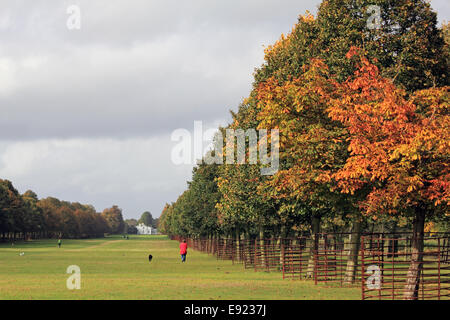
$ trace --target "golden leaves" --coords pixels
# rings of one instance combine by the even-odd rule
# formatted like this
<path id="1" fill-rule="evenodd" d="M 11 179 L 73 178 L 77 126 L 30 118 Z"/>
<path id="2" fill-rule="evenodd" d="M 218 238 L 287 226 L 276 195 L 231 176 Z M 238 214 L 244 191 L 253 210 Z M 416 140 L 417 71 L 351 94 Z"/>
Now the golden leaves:
<path id="1" fill-rule="evenodd" d="M 394 86 L 390 80 L 381 78 L 376 68 L 363 57 L 361 61 L 359 72 L 339 87 L 340 96 L 332 101 L 328 111 L 331 118 L 344 124 L 350 133 L 349 148 L 350 155 L 343 168 L 333 175 L 343 193 L 351 193 L 368 184 L 376 186 L 367 198 L 366 209 L 370 212 L 384 208 L 391 212 L 399 206 L 415 205 L 417 201 L 433 201 L 436 206 L 445 198 L 448 204 L 449 183 L 445 173 L 448 168 L 445 159 L 449 159 L 449 134 L 448 103 L 449 97 L 448 88 L 436 88 L 420 91 L 407 100 L 404 91 Z M 346 55 L 350 58 L 360 54 L 355 47 Z"/>

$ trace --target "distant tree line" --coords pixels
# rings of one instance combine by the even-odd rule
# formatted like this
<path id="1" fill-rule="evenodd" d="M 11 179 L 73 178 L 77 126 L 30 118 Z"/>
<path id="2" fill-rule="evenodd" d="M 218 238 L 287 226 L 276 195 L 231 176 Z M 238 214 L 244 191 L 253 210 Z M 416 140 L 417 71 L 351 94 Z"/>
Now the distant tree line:
<path id="1" fill-rule="evenodd" d="M 2 241 L 13 241 L 18 239 L 61 238 L 84 238 L 103 237 L 105 233 L 117 234 L 124 232 L 126 224 L 123 219 L 122 210 L 116 206 L 105 210 L 101 213 L 96 212 L 95 208 L 91 205 L 87 205 L 59 200 L 51 197 L 39 200 L 37 194 L 30 190 L 21 195 L 9 180 L 0 180 L 0 236 Z"/>

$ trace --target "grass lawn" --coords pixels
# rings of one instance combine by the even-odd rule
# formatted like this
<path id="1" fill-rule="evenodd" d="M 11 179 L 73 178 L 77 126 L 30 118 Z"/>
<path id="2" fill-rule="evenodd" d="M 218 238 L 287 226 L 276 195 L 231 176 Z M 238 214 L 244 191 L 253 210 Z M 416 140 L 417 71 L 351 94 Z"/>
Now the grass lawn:
<path id="1" fill-rule="evenodd" d="M 103 239 L 81 240 L 63 240 L 62 247 L 58 249 L 56 240 L 47 240 L 18 243 L 13 247 L 9 244 L 0 244 L 0 299 L 162 299 L 166 300 L 203 299 L 237 300 L 244 299 L 361 299 L 360 288 L 335 288 L 323 285 L 315 286 L 312 281 L 301 281 L 283 280 L 280 273 L 255 272 L 251 270 L 245 270 L 241 264 L 233 265 L 231 261 L 219 261 L 213 256 L 190 250 L 185 264 L 181 264 L 178 252 L 178 242 L 169 240 L 164 236 L 130 236 L 129 241 L 117 236 Z M 69 276 L 66 272 L 69 265 L 78 265 L 81 269 L 81 290 L 67 290 L 66 281 Z M 149 264 L 147 256 L 153 254 L 153 261 Z M 21 251 L 26 254 L 20 256 Z"/>

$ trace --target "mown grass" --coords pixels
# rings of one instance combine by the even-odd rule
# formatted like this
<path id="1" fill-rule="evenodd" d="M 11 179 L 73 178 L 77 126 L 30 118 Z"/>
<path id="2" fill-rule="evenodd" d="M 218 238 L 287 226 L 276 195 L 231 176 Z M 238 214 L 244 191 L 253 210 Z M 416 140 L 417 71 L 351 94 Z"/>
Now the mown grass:
<path id="1" fill-rule="evenodd" d="M 252 299 L 361 299 L 361 293 L 359 288 L 346 288 L 326 287 L 322 285 L 315 286 L 312 281 L 301 281 L 283 280 L 280 273 L 255 272 L 251 270 L 246 270 L 239 264 L 234 265 L 229 261 L 219 261 L 213 256 L 190 250 L 186 264 L 181 264 L 178 252 L 178 243 L 163 236 L 130 236 L 129 241 L 119 237 L 88 240 L 63 240 L 62 247 L 58 248 L 55 240 L 46 240 L 23 243 L 18 243 L 13 247 L 9 244 L 0 244 L 0 299 L 154 299 L 158 300 L 211 299 L 231 300 Z M 69 276 L 66 272 L 68 265 L 78 265 L 81 269 L 81 290 L 67 290 L 66 281 Z M 150 252 L 154 257 L 152 263 L 147 262 Z"/>

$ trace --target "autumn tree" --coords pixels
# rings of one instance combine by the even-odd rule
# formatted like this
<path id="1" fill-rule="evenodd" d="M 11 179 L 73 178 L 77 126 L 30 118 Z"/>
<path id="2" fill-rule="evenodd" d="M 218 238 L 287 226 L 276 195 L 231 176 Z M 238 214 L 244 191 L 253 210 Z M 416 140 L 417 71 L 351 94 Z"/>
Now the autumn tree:
<path id="1" fill-rule="evenodd" d="M 359 206 L 366 215 L 410 215 L 413 220 L 413 231 L 411 264 L 408 272 L 404 298 L 409 299 L 417 298 L 422 256 L 424 249 L 424 226 L 426 219 L 435 216 L 442 216 L 448 209 L 450 190 L 450 174 L 448 164 L 450 145 L 450 120 L 448 107 L 449 97 L 448 87 L 420 90 L 409 96 L 388 79 L 382 77 L 377 67 L 371 63 L 354 48 L 346 56 L 359 65 L 359 70 L 338 88 L 340 97 L 333 99 L 328 111 L 331 118 L 342 123 L 348 131 L 350 156 L 343 167 L 332 176 L 341 191 L 348 194 L 354 194 L 365 188 L 370 188 L 369 192 Z"/>
<path id="2" fill-rule="evenodd" d="M 55 198 L 50 197 L 40 200 L 36 205 L 42 210 L 44 218 L 46 222 L 46 231 L 47 237 L 58 237 L 61 233 L 63 228 L 61 216 L 57 212 L 58 208 L 61 206 L 61 202 Z"/>
<path id="3" fill-rule="evenodd" d="M 348 155 L 345 131 L 344 127 L 329 117 L 326 111 L 330 100 L 336 95 L 335 91 L 337 84 L 330 76 L 328 68 L 321 60 L 312 59 L 310 65 L 304 66 L 303 73 L 300 77 L 285 82 L 281 85 L 273 78 L 260 84 L 258 97 L 260 112 L 258 116 L 261 121 L 260 127 L 267 128 L 280 128 L 280 158 L 290 165 L 275 174 L 269 182 L 269 191 L 271 196 L 276 199 L 290 199 L 289 204 L 294 201 L 303 204 L 304 209 L 300 211 L 306 216 L 303 220 L 310 221 L 314 244 L 311 248 L 311 258 L 318 245 L 317 235 L 320 231 L 320 222 L 323 216 L 327 216 L 348 214 L 354 220 L 357 228 L 353 230 L 357 235 L 360 231 L 361 223 L 357 208 L 353 205 L 355 201 L 353 197 L 345 196 L 334 190 L 331 179 L 331 175 L 343 166 Z M 356 270 L 357 248 L 351 253 L 352 259 L 350 271 Z M 313 259 L 310 260 L 309 275 L 312 276 Z"/>
<path id="4" fill-rule="evenodd" d="M 436 15 L 426 1 L 376 1 L 381 15 L 380 25 L 375 28 L 367 28 L 372 12 L 367 10 L 374 3 L 369 1 L 335 0 L 322 1 L 316 18 L 309 14 L 300 17 L 292 32 L 267 48 L 263 66 L 257 70 L 255 77 L 255 87 L 262 93 L 257 100 L 262 109 L 260 127 L 278 127 L 281 131 L 281 139 L 292 146 L 282 142 L 281 148 L 286 156 L 282 164 L 283 169 L 271 182 L 273 188 L 266 187 L 267 194 L 271 194 L 274 199 L 288 199 L 287 194 L 296 195 L 307 190 L 303 180 L 310 180 L 310 192 L 302 193 L 316 200 L 321 195 L 324 202 L 318 203 L 306 202 L 305 212 L 312 211 L 312 230 L 315 234 L 319 229 L 317 218 L 326 212 L 333 213 L 346 211 L 351 213 L 349 218 L 353 220 L 349 265 L 347 279 L 353 279 L 357 260 L 359 237 L 362 221 L 350 197 L 344 198 L 333 192 L 333 183 L 326 174 L 319 179 L 317 167 L 323 166 L 330 174 L 346 160 L 346 144 L 344 132 L 336 123 L 330 122 L 324 112 L 329 93 L 330 84 L 325 78 L 330 78 L 340 84 L 355 72 L 354 65 L 346 56 L 351 47 L 357 46 L 362 47 L 365 55 L 376 62 L 382 75 L 389 77 L 409 92 L 447 83 L 448 53 L 445 49 L 442 31 L 437 28 Z M 309 79 L 304 76 L 305 69 L 314 59 L 322 61 L 327 70 L 327 75 L 321 79 L 322 83 L 306 83 Z M 304 119 L 297 116 L 304 106 L 308 110 L 317 110 Z M 309 159 L 303 171 L 296 170 L 300 167 L 293 159 Z M 309 149 L 293 142 L 302 139 L 302 134 Z M 333 154 L 336 159 L 322 158 L 319 154 Z M 365 190 L 359 190 L 359 194 L 354 194 L 354 198 L 364 196 Z M 292 205 L 294 197 L 280 208 Z M 307 129 L 301 127 L 302 121 L 306 121 Z M 268 101 L 272 101 L 272 106 L 266 107 Z"/>
<path id="5" fill-rule="evenodd" d="M 301 16 L 291 32 L 265 50 L 265 63 L 256 70 L 252 91 L 233 116 L 232 123 L 219 130 L 234 129 L 280 129 L 280 170 L 272 177 L 263 177 L 259 172 L 260 164 L 226 164 L 219 166 L 217 185 L 220 196 L 217 204 L 219 224 L 222 232 L 239 234 L 241 226 L 254 234 L 256 225 L 261 237 L 265 236 L 264 228 L 280 234 L 288 234 L 282 228 L 300 230 L 308 223 L 313 234 L 319 233 L 322 220 L 333 221 L 339 220 L 345 228 L 351 223 L 352 238 L 346 280 L 352 281 L 355 275 L 359 246 L 359 237 L 366 219 L 366 211 L 359 206 L 377 186 L 378 181 L 368 181 L 352 193 L 345 194 L 336 175 L 348 164 L 351 155 L 349 148 L 351 140 L 347 124 L 329 115 L 330 101 L 340 100 L 344 96 L 342 86 L 358 69 L 347 54 L 352 47 L 359 47 L 364 55 L 377 66 L 380 76 L 386 79 L 390 78 L 393 84 L 411 95 L 420 90 L 448 84 L 448 48 L 445 44 L 443 31 L 437 27 L 436 13 L 432 11 L 428 2 L 422 0 L 378 1 L 358 0 L 324 0 L 320 6 L 316 18 L 309 14 Z M 166 207 L 161 218 L 162 228 L 171 232 L 197 233 L 201 229 L 195 224 L 190 224 L 189 215 L 196 216 L 189 206 L 198 197 L 188 190 L 176 203 Z M 368 23 L 373 17 L 373 4 L 380 10 L 380 23 L 370 28 Z M 246 147 L 246 157 L 250 150 Z"/>
<path id="6" fill-rule="evenodd" d="M 106 221 L 109 227 L 111 233 L 116 234 L 122 233 L 124 228 L 124 223 L 122 214 L 122 210 L 117 206 L 115 204 L 112 208 L 106 209 L 102 212 L 102 216 Z"/>
<path id="7" fill-rule="evenodd" d="M 61 232 L 60 236 L 68 238 L 76 238 L 80 233 L 79 225 L 75 216 L 73 208 L 67 203 L 62 202 L 64 204 L 57 209 L 56 214 L 60 216 L 61 222 Z"/>

